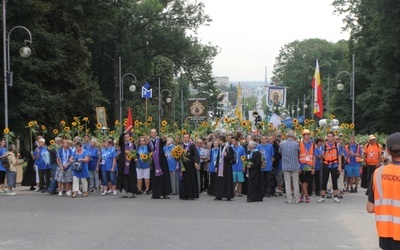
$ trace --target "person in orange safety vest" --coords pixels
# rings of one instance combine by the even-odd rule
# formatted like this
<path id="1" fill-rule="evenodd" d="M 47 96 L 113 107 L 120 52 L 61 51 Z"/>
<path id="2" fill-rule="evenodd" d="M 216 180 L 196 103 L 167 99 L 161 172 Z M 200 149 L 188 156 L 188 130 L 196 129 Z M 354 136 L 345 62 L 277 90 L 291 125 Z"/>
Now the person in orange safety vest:
<path id="1" fill-rule="evenodd" d="M 369 138 L 368 143 L 364 146 L 363 153 L 363 157 L 367 172 L 367 185 L 369 185 L 372 176 L 375 170 L 375 169 L 379 167 L 381 162 L 382 156 L 380 147 L 376 140 L 376 138 L 374 135 L 370 135 Z M 368 195 L 368 189 L 365 194 Z"/>

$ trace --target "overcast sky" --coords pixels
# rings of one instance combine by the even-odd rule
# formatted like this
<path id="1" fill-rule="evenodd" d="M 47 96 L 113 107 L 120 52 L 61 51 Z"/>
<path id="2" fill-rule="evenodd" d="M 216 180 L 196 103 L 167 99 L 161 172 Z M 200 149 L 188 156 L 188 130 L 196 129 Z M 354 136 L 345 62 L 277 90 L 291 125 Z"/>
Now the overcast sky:
<path id="1" fill-rule="evenodd" d="M 220 47 L 221 51 L 214 60 L 214 68 L 213 72 L 215 76 L 228 76 L 231 81 L 264 81 L 265 71 L 265 66 L 268 66 L 268 78 L 271 79 L 274 62 L 282 46 L 295 40 L 303 40 L 309 38 L 319 38 L 334 42 L 343 39 L 348 39 L 348 34 L 341 31 L 342 24 L 342 17 L 333 14 L 334 9 L 331 5 L 332 0 L 216 0 L 199 0 L 205 3 L 205 11 L 213 20 L 210 26 L 200 28 L 198 35 L 204 44 L 209 42 Z"/>

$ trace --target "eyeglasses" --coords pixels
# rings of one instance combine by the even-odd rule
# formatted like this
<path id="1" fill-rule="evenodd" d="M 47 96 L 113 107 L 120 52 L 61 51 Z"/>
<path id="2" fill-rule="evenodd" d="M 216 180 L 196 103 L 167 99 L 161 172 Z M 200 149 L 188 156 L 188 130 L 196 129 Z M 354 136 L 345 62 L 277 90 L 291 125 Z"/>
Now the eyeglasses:
<path id="1" fill-rule="evenodd" d="M 335 139 L 335 141 L 340 141 L 340 139 Z"/>

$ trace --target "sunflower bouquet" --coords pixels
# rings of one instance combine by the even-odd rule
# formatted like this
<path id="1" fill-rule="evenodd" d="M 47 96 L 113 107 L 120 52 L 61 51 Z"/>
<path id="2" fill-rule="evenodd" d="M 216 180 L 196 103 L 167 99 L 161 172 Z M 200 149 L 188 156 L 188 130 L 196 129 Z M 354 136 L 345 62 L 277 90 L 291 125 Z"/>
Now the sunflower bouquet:
<path id="1" fill-rule="evenodd" d="M 135 150 L 126 150 L 125 153 L 126 159 L 129 161 L 138 159 L 137 158 L 137 151 Z"/>
<path id="2" fill-rule="evenodd" d="M 184 150 L 182 146 L 178 145 L 174 147 L 171 152 L 172 157 L 180 163 L 181 169 L 182 172 L 186 170 L 184 166 L 183 162 L 186 162 L 190 159 L 188 159 L 186 150 Z"/>
<path id="3" fill-rule="evenodd" d="M 60 147 L 60 146 L 56 144 L 54 140 L 50 140 L 50 145 L 48 146 L 48 150 L 53 151 L 53 150 L 57 151 Z"/>
<path id="4" fill-rule="evenodd" d="M 243 169 L 245 169 L 249 167 L 254 163 L 252 162 L 249 160 L 248 160 L 246 156 L 241 156 L 242 165 Z"/>
<path id="5" fill-rule="evenodd" d="M 151 152 L 149 153 L 141 153 L 139 156 L 141 161 L 143 161 L 143 162 L 151 164 L 152 162 L 152 155 L 153 153 Z"/>

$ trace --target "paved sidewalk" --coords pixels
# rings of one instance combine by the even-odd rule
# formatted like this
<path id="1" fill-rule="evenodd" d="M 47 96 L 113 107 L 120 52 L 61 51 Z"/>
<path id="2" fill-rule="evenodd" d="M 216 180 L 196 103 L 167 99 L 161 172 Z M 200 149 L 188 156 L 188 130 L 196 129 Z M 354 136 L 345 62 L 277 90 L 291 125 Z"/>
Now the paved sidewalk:
<path id="1" fill-rule="evenodd" d="M 183 201 L 174 196 L 169 200 L 153 200 L 147 195 L 140 195 L 133 199 L 122 199 L 117 196 L 108 195 L 104 197 L 97 193 L 92 193 L 86 198 L 79 197 L 74 199 L 29 191 L 27 187 L 18 187 L 15 196 L 0 196 L 0 219 L 3 230 L 0 236 L 0 249 L 192 249 L 364 249 L 379 249 L 374 220 L 374 216 L 365 211 L 366 198 L 364 189 L 360 189 L 358 194 L 346 194 L 339 204 L 334 203 L 333 199 L 326 199 L 325 203 L 317 204 L 317 197 L 312 196 L 310 204 L 285 204 L 283 197 L 264 198 L 264 202 L 254 203 L 246 203 L 246 196 L 237 198 L 230 202 L 224 201 L 214 201 L 212 197 L 205 194 L 200 194 L 200 199 L 193 201 Z"/>

